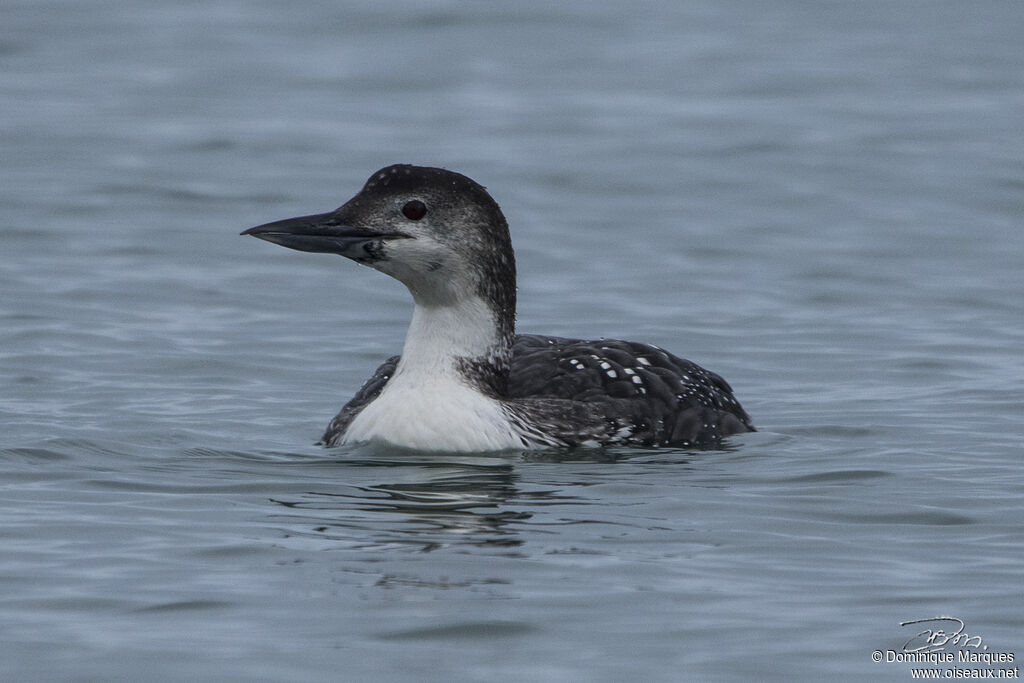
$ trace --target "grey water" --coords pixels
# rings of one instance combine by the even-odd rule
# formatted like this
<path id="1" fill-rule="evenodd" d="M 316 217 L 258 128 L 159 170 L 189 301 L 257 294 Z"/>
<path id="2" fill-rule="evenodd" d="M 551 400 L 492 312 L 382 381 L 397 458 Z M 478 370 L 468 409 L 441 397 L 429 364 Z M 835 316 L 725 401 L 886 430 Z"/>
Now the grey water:
<path id="1" fill-rule="evenodd" d="M 448 0 L 298 3 L 8 0 L 0 22 L 0 673 L 2 681 L 733 680 L 908 680 L 912 664 L 872 661 L 873 651 L 897 650 L 918 631 L 899 622 L 941 616 L 958 617 L 990 652 L 1024 653 L 1024 6 L 1020 2 L 731 0 L 467 3 Z M 727 377 L 760 430 L 712 451 L 639 450 L 443 455 L 368 446 L 326 449 L 314 445 L 326 423 L 383 358 L 399 351 L 412 304 L 399 283 L 340 258 L 287 251 L 237 234 L 254 224 L 338 207 L 380 166 L 401 162 L 446 166 L 484 183 L 506 211 L 517 250 L 521 332 L 653 342 Z"/>

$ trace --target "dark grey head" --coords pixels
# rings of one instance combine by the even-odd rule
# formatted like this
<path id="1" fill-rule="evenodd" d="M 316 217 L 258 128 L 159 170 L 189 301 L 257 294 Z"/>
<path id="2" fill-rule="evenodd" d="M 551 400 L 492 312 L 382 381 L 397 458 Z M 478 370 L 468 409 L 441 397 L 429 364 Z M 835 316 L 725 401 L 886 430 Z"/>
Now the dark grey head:
<path id="1" fill-rule="evenodd" d="M 451 305 L 475 295 L 494 307 L 503 333 L 511 334 L 515 307 L 515 263 L 506 221 L 499 207 L 482 186 L 465 176 L 445 169 L 395 164 L 375 172 L 357 195 L 333 212 L 283 220 L 252 228 L 242 233 L 297 250 L 338 254 L 386 273 L 404 283 L 419 304 L 433 306 Z"/>

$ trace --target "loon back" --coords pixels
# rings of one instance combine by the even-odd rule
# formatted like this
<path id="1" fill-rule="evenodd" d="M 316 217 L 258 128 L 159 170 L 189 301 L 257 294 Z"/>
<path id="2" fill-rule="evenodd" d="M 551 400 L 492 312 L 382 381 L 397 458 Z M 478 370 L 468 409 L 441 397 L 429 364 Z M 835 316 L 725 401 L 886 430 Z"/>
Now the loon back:
<path id="1" fill-rule="evenodd" d="M 516 280 L 515 259 L 504 215 L 484 188 L 467 177 L 443 169 L 398 165 L 375 172 L 357 195 L 333 212 L 268 223 L 242 233 L 297 250 L 338 254 L 396 278 L 407 286 L 416 303 L 402 354 L 388 359 L 331 422 L 321 442 L 329 446 L 372 440 L 428 450 L 486 450 L 631 444 L 649 446 L 714 446 L 725 436 L 755 429 L 724 379 L 652 345 L 616 340 L 591 341 L 515 334 Z"/>
<path id="2" fill-rule="evenodd" d="M 513 345 L 508 390 L 503 399 L 524 434 L 523 447 L 531 447 L 529 433 L 542 446 L 557 447 L 624 445 L 690 447 L 720 446 L 722 437 L 755 430 L 748 416 L 723 378 L 653 345 L 617 340 L 590 341 L 535 335 L 516 335 Z M 396 370 L 401 356 L 394 356 L 385 361 L 328 425 L 320 443 L 331 447 L 342 443 L 348 426 L 364 407 L 376 399 Z"/>

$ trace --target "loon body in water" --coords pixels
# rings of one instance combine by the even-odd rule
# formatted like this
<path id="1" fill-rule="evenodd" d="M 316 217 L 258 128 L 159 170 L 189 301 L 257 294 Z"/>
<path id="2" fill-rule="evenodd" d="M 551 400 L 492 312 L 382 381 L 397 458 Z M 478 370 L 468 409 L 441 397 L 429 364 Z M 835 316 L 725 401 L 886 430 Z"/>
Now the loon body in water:
<path id="1" fill-rule="evenodd" d="M 242 232 L 295 250 L 337 254 L 381 271 L 405 284 L 416 303 L 402 353 L 387 359 L 330 423 L 321 441 L 326 447 L 374 440 L 420 450 L 475 451 L 615 445 L 660 446 L 716 446 L 724 436 L 755 430 L 725 379 L 652 345 L 616 340 L 589 341 L 515 333 L 516 269 L 507 223 L 499 207 L 482 186 L 461 174 L 437 168 L 395 165 L 376 172 L 357 195 L 333 212 L 268 223 Z"/>

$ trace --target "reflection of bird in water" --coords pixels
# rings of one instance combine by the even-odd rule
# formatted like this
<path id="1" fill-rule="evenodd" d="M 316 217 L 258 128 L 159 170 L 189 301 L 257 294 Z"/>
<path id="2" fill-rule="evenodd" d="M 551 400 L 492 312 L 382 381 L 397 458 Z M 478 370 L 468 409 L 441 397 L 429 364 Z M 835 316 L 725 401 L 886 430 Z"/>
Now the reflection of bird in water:
<path id="1" fill-rule="evenodd" d="M 588 341 L 515 333 L 516 289 L 515 259 L 504 215 L 484 188 L 465 176 L 441 169 L 399 165 L 377 171 L 355 197 L 331 213 L 284 220 L 252 228 L 243 233 L 294 249 L 339 254 L 386 273 L 406 285 L 416 303 L 402 355 L 387 359 L 329 425 L 322 441 L 328 446 L 374 440 L 425 451 L 470 451 L 612 445 L 673 446 L 718 445 L 723 436 L 754 430 L 749 418 L 722 377 L 652 345 L 616 340 Z"/>
<path id="2" fill-rule="evenodd" d="M 290 509 L 289 519 L 300 522 L 302 527 L 313 528 L 318 537 L 365 546 L 411 545 L 425 551 L 454 543 L 481 546 L 509 547 L 521 544 L 515 529 L 510 524 L 532 518 L 529 512 L 500 509 L 508 502 L 522 497 L 515 487 L 516 476 L 513 466 L 502 460 L 479 465 L 415 461 L 409 462 L 389 462 L 407 474 L 409 467 L 415 467 L 416 476 L 398 483 L 350 486 L 347 491 L 330 493 L 310 492 L 291 500 L 273 499 L 277 503 Z M 383 461 L 345 460 L 346 468 L 364 465 L 379 467 Z M 384 515 L 367 513 L 398 513 Z"/>

